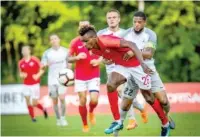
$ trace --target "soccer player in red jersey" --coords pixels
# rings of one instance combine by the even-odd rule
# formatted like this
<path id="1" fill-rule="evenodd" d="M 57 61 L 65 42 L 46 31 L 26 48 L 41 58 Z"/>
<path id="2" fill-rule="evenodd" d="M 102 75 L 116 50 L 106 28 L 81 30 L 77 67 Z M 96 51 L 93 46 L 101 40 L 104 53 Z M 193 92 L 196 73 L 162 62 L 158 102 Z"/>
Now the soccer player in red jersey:
<path id="1" fill-rule="evenodd" d="M 36 107 L 42 111 L 43 111 L 44 115 L 45 118 L 49 117 L 48 116 L 47 112 L 43 107 L 38 101 L 38 100 L 40 96 L 40 77 L 39 77 L 41 72 L 40 69 L 40 60 L 37 58 L 33 56 L 31 56 L 31 50 L 29 46 L 25 46 L 22 48 L 22 52 L 23 58 L 19 61 L 18 65 L 19 69 L 19 74 L 22 79 L 23 77 L 24 83 L 23 94 L 24 94 L 26 101 L 29 113 L 30 116 L 33 122 L 37 122 L 36 121 L 34 113 L 34 107 Z M 31 102 L 31 98 L 32 100 L 32 105 Z"/>
<path id="2" fill-rule="evenodd" d="M 128 41 L 109 35 L 104 35 L 97 37 L 95 29 L 91 26 L 85 26 L 80 29 L 79 33 L 82 41 L 87 43 L 86 47 L 94 53 L 102 56 L 107 59 L 110 59 L 116 64 L 115 71 L 109 76 L 107 86 L 109 102 L 111 107 L 111 110 L 116 121 L 112 123 L 110 127 L 104 131 L 108 134 L 112 133 L 117 130 L 123 129 L 123 122 L 130 107 L 133 99 L 136 95 L 139 88 L 140 88 L 141 92 L 147 92 L 153 100 L 151 103 L 148 102 L 152 107 L 158 115 L 163 125 L 168 125 L 169 127 L 169 122 L 159 102 L 153 95 L 150 90 L 151 86 L 151 79 L 149 75 L 152 71 L 144 62 L 141 52 L 133 42 Z M 116 89 L 119 85 L 125 82 L 127 81 L 126 87 L 124 89 L 123 96 L 123 100 L 121 106 L 120 112 L 120 116 L 114 113 L 118 111 L 118 107 L 117 103 L 118 99 Z M 134 52 L 135 56 L 134 56 L 128 60 L 124 61 L 124 56 L 130 49 Z M 167 137 L 169 132 L 166 132 Z M 163 132 L 163 127 L 161 132 Z"/>
<path id="3" fill-rule="evenodd" d="M 70 52 L 71 58 L 70 56 L 68 62 L 75 62 L 75 92 L 77 92 L 79 97 L 79 112 L 82 119 L 83 125 L 83 132 L 88 132 L 89 130 L 87 119 L 87 109 L 86 105 L 87 99 L 87 91 L 88 89 L 90 95 L 89 112 L 89 119 L 91 124 L 95 126 L 96 121 L 94 113 L 94 109 L 95 109 L 98 103 L 98 98 L 100 87 L 100 71 L 99 67 L 100 61 L 99 56 L 93 54 L 91 55 L 87 49 L 84 45 L 84 44 L 80 39 L 80 37 L 76 37 L 71 41 L 70 48 Z M 80 22 L 80 26 L 85 23 L 88 23 L 86 22 Z"/>

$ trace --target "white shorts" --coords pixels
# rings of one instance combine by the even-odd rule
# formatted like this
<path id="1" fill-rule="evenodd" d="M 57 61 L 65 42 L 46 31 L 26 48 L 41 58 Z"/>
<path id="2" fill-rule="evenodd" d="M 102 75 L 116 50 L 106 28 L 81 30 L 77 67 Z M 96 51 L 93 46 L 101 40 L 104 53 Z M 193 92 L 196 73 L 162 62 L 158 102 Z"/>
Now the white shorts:
<path id="1" fill-rule="evenodd" d="M 32 98 L 33 99 L 39 99 L 40 97 L 40 84 L 38 83 L 39 84 L 29 85 L 24 85 L 24 86 L 22 91 L 24 96 L 28 96 Z"/>
<path id="2" fill-rule="evenodd" d="M 158 92 L 165 91 L 165 87 L 157 71 L 156 71 L 152 74 L 150 74 L 151 78 L 151 91 L 154 93 Z"/>
<path id="3" fill-rule="evenodd" d="M 131 99 L 135 98 L 139 89 L 150 90 L 151 88 L 151 78 L 148 74 L 144 73 L 144 72 L 141 66 L 133 67 L 126 67 L 119 65 L 115 65 L 113 72 L 116 72 L 124 76 L 127 80 L 127 81 L 123 90 L 124 90 L 122 96 Z"/>
<path id="4" fill-rule="evenodd" d="M 60 95 L 66 94 L 65 93 L 67 89 L 68 88 L 60 84 L 56 84 L 54 85 L 48 85 L 49 95 L 50 97 L 55 98 L 56 98 Z"/>
<path id="5" fill-rule="evenodd" d="M 90 92 L 95 91 L 99 91 L 100 89 L 100 78 L 94 78 L 90 80 L 84 80 L 86 81 L 82 80 L 77 80 L 76 78 L 75 83 L 75 92 L 83 92 L 88 90 Z"/>

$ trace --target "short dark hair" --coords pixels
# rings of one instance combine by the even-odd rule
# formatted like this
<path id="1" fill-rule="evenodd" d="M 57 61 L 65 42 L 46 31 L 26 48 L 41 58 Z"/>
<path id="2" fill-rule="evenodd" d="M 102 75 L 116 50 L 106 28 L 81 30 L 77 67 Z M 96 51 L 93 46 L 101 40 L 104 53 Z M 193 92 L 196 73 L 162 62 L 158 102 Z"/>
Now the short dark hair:
<path id="1" fill-rule="evenodd" d="M 79 29 L 79 35 L 82 36 L 91 31 L 92 32 L 96 33 L 96 31 L 94 27 L 90 25 L 91 26 L 84 26 Z"/>
<path id="2" fill-rule="evenodd" d="M 119 16 L 120 18 L 120 12 L 116 9 L 112 9 L 108 11 L 107 14 L 111 12 L 116 12 Z"/>
<path id="3" fill-rule="evenodd" d="M 144 12 L 140 11 L 138 11 L 134 13 L 134 17 L 142 17 L 144 21 L 145 19 L 145 22 L 147 18 Z"/>

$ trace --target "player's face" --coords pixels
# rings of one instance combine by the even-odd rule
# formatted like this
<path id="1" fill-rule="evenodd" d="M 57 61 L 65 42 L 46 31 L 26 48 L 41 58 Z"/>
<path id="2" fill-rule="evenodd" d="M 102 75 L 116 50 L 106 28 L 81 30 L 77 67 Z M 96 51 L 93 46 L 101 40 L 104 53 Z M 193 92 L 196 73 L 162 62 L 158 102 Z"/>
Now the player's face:
<path id="1" fill-rule="evenodd" d="M 106 16 L 107 20 L 107 23 L 110 28 L 114 28 L 118 26 L 120 22 L 120 18 L 117 12 L 109 12 L 109 14 L 108 12 Z"/>
<path id="2" fill-rule="evenodd" d="M 58 36 L 57 35 L 53 35 L 51 36 L 50 37 L 50 42 L 52 46 L 59 46 L 60 44 L 60 40 Z"/>
<path id="3" fill-rule="evenodd" d="M 137 32 L 141 31 L 144 27 L 146 23 L 146 21 L 141 17 L 134 17 L 133 20 L 133 26 L 135 31 Z"/>
<path id="4" fill-rule="evenodd" d="M 97 46 L 97 41 L 96 37 L 90 36 L 89 36 L 86 34 L 82 36 L 81 39 L 85 44 L 86 48 L 89 50 L 96 48 L 97 48 L 98 44 Z"/>
<path id="5" fill-rule="evenodd" d="M 22 48 L 22 54 L 24 57 L 29 56 L 30 56 L 31 53 L 30 48 L 25 46 L 25 47 Z"/>

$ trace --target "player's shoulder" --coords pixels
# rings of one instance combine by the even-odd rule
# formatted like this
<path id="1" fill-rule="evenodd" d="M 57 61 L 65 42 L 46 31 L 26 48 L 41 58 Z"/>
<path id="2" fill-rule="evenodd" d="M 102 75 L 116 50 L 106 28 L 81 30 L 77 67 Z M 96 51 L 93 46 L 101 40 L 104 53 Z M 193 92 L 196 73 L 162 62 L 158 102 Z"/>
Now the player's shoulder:
<path id="1" fill-rule="evenodd" d="M 78 42 L 79 44 L 80 40 L 80 37 L 79 36 L 75 37 L 75 38 L 71 40 L 70 45 L 71 46 L 76 46 Z"/>
<path id="2" fill-rule="evenodd" d="M 37 62 L 40 62 L 40 59 L 39 58 L 35 56 L 31 56 L 31 59 Z"/>
<path id="3" fill-rule="evenodd" d="M 63 46 L 60 46 L 61 50 L 65 52 L 68 52 L 69 50 L 69 49 Z"/>
<path id="4" fill-rule="evenodd" d="M 25 63 L 23 62 L 25 61 L 23 57 L 22 59 L 20 59 L 18 63 L 19 65 L 23 63 Z"/>
<path id="5" fill-rule="evenodd" d="M 49 48 L 45 50 L 43 54 L 44 55 L 48 55 L 52 50 L 52 48 Z"/>
<path id="6" fill-rule="evenodd" d="M 127 28 L 129 29 L 124 29 L 122 32 L 121 38 L 122 36 L 124 38 L 125 37 L 130 33 L 132 33 L 132 28 Z"/>
<path id="7" fill-rule="evenodd" d="M 105 28 L 100 30 L 97 32 L 97 35 L 104 35 L 107 31 L 109 29 Z"/>
<path id="8" fill-rule="evenodd" d="M 145 27 L 144 30 L 144 32 L 150 36 L 155 36 L 156 37 L 157 36 L 155 32 L 154 31 L 150 29 Z"/>

